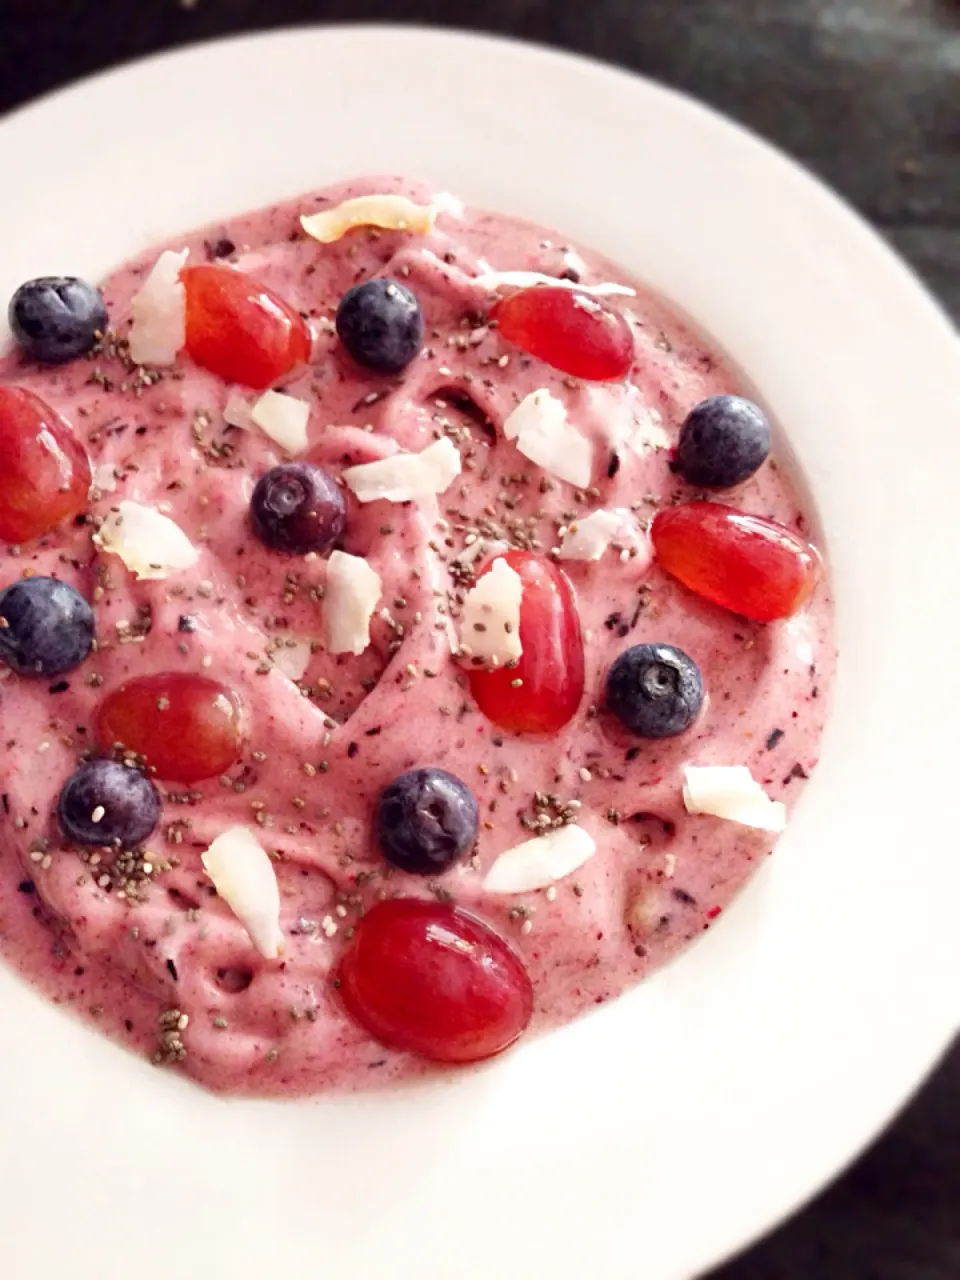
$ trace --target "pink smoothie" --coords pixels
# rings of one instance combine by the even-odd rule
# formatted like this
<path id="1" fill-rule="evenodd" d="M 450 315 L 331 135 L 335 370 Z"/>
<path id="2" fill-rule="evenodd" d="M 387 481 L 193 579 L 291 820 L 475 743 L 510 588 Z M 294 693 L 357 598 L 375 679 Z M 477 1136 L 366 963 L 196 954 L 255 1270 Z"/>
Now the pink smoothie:
<path id="1" fill-rule="evenodd" d="M 816 762 L 835 657 L 829 584 L 822 583 L 801 616 L 760 626 L 703 602 L 642 557 L 566 562 L 587 642 L 587 688 L 578 716 L 553 740 L 536 741 L 501 733 L 477 711 L 447 638 L 471 575 L 458 558 L 468 546 L 556 548 L 559 528 L 599 508 L 632 508 L 642 524 L 672 500 L 694 496 L 669 470 L 669 451 L 643 440 L 658 423 L 673 441 L 688 410 L 708 395 L 742 389 L 721 355 L 662 302 L 612 265 L 557 234 L 496 213 L 443 213 L 429 235 L 358 230 L 327 246 L 303 235 L 298 217 L 362 192 L 398 191 L 428 202 L 430 189 L 381 177 L 346 184 L 176 239 L 197 264 L 216 254 L 254 275 L 314 321 L 313 361 L 283 387 L 311 404 L 309 457 L 333 472 L 449 435 L 462 454 L 463 473 L 442 496 L 414 504 L 349 502 L 344 550 L 367 558 L 384 583 L 370 647 L 360 657 L 328 655 L 319 643 L 326 562 L 269 553 L 248 531 L 249 500 L 256 478 L 285 457 L 263 432 L 228 427 L 223 416 L 230 388 L 183 357 L 155 381 L 108 353 L 44 370 L 11 355 L 0 364 L 0 380 L 34 389 L 69 420 L 89 451 L 95 479 L 87 524 L 72 524 L 0 558 L 0 589 L 27 573 L 61 576 L 95 603 L 100 646 L 58 692 L 3 671 L 0 711 L 5 730 L 0 827 L 0 952 L 45 994 L 123 1043 L 218 1091 L 297 1096 L 332 1087 L 362 1088 L 423 1069 L 418 1060 L 383 1049 L 342 1012 L 330 977 L 359 913 L 379 898 L 398 893 L 452 900 L 485 919 L 516 946 L 535 984 L 535 1027 L 549 1027 L 616 997 L 702 934 L 771 850 L 774 836 L 683 809 L 683 764 L 747 765 L 770 796 L 792 807 Z M 188 789 L 159 785 L 165 804 L 139 891 L 120 897 L 110 859 L 67 847 L 53 817 L 57 795 L 90 741 L 93 713 L 103 694 L 135 674 L 206 671 L 239 692 L 253 729 L 243 760 L 225 777 Z M 638 296 L 612 300 L 634 328 L 637 360 L 626 384 L 579 383 L 511 346 L 483 322 L 493 296 L 471 278 L 489 269 L 581 273 L 584 281 L 633 284 Z M 370 827 L 376 795 L 405 769 L 437 764 L 466 781 L 481 805 L 478 853 L 434 883 L 388 869 Z M 709 695 L 704 715 L 686 735 L 659 743 L 634 739 L 601 707 L 605 673 L 618 653 L 642 640 L 677 644 L 699 663 Z M 350 284 L 378 272 L 400 277 L 419 296 L 427 321 L 426 349 L 400 377 L 369 375 L 344 356 L 332 328 L 338 301 Z M 247 824 L 277 860 L 284 957 L 266 961 L 204 873 L 200 856 L 226 827 Z M 481 885 L 496 855 L 531 835 L 538 813 L 554 814 L 572 801 L 598 848 L 589 862 L 549 890 L 494 898 Z M 161 507 L 202 551 L 197 568 L 162 581 L 136 581 L 117 558 L 96 551 L 91 528 L 122 498 Z M 548 479 L 503 436 L 502 422 L 524 395 L 546 387 L 594 445 L 594 483 L 587 493 Z M 727 501 L 808 534 L 810 515 L 775 457 Z M 132 298 L 157 251 L 120 269 L 103 284 L 112 322 L 122 336 Z M 283 674 L 284 651 L 303 638 L 317 643 L 300 681 Z"/>

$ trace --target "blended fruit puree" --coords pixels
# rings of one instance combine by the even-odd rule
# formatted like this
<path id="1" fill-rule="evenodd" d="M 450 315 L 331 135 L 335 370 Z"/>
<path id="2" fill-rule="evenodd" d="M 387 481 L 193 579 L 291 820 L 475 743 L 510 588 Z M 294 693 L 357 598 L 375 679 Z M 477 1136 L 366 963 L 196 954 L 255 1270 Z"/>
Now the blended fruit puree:
<path id="1" fill-rule="evenodd" d="M 443 492 L 408 502 L 359 502 L 347 485 L 341 550 L 366 561 L 381 581 L 365 651 L 332 655 L 323 642 L 328 555 L 283 554 L 252 534 L 249 509 L 256 480 L 290 456 L 253 422 L 230 426 L 263 392 L 228 383 L 184 355 L 156 371 L 133 366 L 124 348 L 132 302 L 160 251 L 123 266 L 102 284 L 112 332 L 101 348 L 61 365 L 40 365 L 16 350 L 0 364 L 0 384 L 31 389 L 67 421 L 89 455 L 93 484 L 84 512 L 19 547 L 2 548 L 0 589 L 30 574 L 62 578 L 95 606 L 98 649 L 62 678 L 31 679 L 2 668 L 0 710 L 4 731 L 0 825 L 0 952 L 29 982 L 112 1037 L 218 1091 L 297 1096 L 332 1087 L 363 1088 L 422 1069 L 423 1059 L 382 1045 L 346 1013 L 333 974 L 360 918 L 380 898 L 404 895 L 466 908 L 513 947 L 533 981 L 533 1027 L 552 1026 L 619 995 L 704 932 L 771 850 L 777 835 L 684 808 L 684 765 L 746 765 L 768 796 L 792 809 L 817 758 L 835 658 L 830 593 L 825 579 L 792 618 L 752 622 L 691 592 L 654 559 L 647 528 L 658 511 L 704 495 L 809 536 L 812 514 L 774 454 L 749 481 L 726 493 L 704 494 L 671 470 L 671 452 L 688 411 L 707 397 L 744 390 L 720 354 L 661 300 L 594 253 L 527 222 L 445 203 L 431 231 L 358 228 L 328 244 L 304 234 L 299 219 L 362 193 L 402 193 L 427 206 L 436 193 L 419 184 L 383 177 L 348 183 L 178 238 L 166 247 L 252 275 L 310 322 L 311 358 L 273 384 L 309 404 L 307 458 L 339 481 L 347 468 L 450 439 L 463 468 Z M 478 569 L 507 548 L 533 550 L 549 561 L 565 530 L 596 510 L 624 509 L 626 523 L 598 560 L 556 559 L 573 586 L 585 650 L 584 692 L 571 721 L 551 734 L 518 734 L 491 723 L 471 692 L 469 657 L 455 658 L 450 637 Z M 107 694 L 132 677 L 176 671 L 207 675 L 240 699 L 246 736 L 240 757 L 219 777 L 183 785 L 155 778 L 164 805 L 156 830 L 132 852 L 72 844 L 57 825 L 57 795 L 94 742 L 96 710 Z M 492 305 L 517 286 L 475 277 L 520 270 L 636 289 L 597 300 L 627 318 L 636 351 L 627 378 L 605 383 L 569 376 L 487 325 Z M 438 876 L 405 874 L 383 860 L 373 822 L 378 795 L 403 772 L 420 766 L 439 766 L 464 782 L 479 802 L 479 834 L 472 852 Z M 622 651 L 648 641 L 678 646 L 699 666 L 707 698 L 692 728 L 662 740 L 636 737 L 605 706 L 605 674 Z M 415 293 L 426 319 L 422 351 L 398 374 L 365 369 L 345 352 L 333 324 L 342 295 L 372 275 L 389 275 Z M 215 887 L 200 858 L 219 835 L 239 825 L 270 854 L 279 890 L 282 955 L 269 959 Z M 141 580 L 91 537 L 122 499 L 159 510 L 178 525 L 199 554 L 192 567 Z M 522 454 L 503 426 L 520 401 L 537 390 L 554 396 L 589 447 L 589 483 L 578 488 Z M 575 871 L 533 891 L 492 893 L 483 880 L 504 849 L 573 821 L 597 846 Z M 561 671 L 547 699 L 563 696 Z"/>

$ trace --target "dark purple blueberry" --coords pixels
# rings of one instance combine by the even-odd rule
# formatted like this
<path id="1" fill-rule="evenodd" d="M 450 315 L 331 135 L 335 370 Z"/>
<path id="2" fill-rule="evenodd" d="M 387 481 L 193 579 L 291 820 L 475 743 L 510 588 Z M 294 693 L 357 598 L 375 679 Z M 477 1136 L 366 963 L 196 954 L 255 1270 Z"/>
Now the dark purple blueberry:
<path id="1" fill-rule="evenodd" d="M 676 452 L 675 467 L 687 483 L 700 487 L 724 489 L 738 485 L 753 475 L 763 464 L 769 455 L 771 444 L 771 430 L 766 417 L 759 407 L 747 399 L 733 395 L 717 395 L 704 400 L 691 411 L 681 429 Z"/>
<path id="2" fill-rule="evenodd" d="M 667 644 L 648 643 L 634 646 L 624 652 L 615 660 L 608 673 L 606 685 L 606 705 L 632 733 L 644 738 L 659 739 L 677 735 L 688 729 L 699 715 L 704 699 L 704 688 L 701 673 L 696 663 L 680 649 Z"/>
<path id="3" fill-rule="evenodd" d="M 254 490 L 251 501 L 251 519 L 256 536 L 269 548 L 292 554 L 328 551 L 343 534 L 346 513 L 343 495 L 333 478 L 321 468 L 308 462 L 291 462 L 279 465 L 261 477 Z"/>
<path id="4" fill-rule="evenodd" d="M 383 372 L 399 372 L 412 362 L 422 347 L 424 335 L 424 320 L 418 299 L 406 286 L 389 277 L 376 277 L 355 285 L 342 296 L 336 315 L 336 329 L 343 345 L 356 362 L 368 368 Z"/>
<path id="5" fill-rule="evenodd" d="M 28 281 L 19 287 L 10 301 L 8 314 L 9 324 L 17 341 L 30 356 L 43 363 L 58 364 L 89 352 L 106 331 L 108 324 L 107 310 L 100 292 L 86 281 L 73 277 L 44 277 Z"/>
<path id="6" fill-rule="evenodd" d="M 94 640 L 94 615 L 90 604 L 70 585 L 49 577 L 21 579 L 0 593 L 0 659 L 20 675 L 46 678 L 66 673 L 80 665 L 90 653 Z"/>
<path id="7" fill-rule="evenodd" d="M 399 776 L 382 793 L 377 806 L 376 823 L 380 846 L 386 859 L 401 870 L 420 875 L 436 875 L 444 872 L 473 847 L 477 837 L 479 818 L 478 804 L 471 790 L 457 777 L 439 768 L 425 767 L 412 770 Z"/>
<path id="8" fill-rule="evenodd" d="M 135 848 L 151 835 L 159 822 L 161 810 L 160 796 L 151 781 L 140 771 L 113 760 L 96 759 L 82 765 L 66 783 L 59 797 L 58 814 L 61 827 L 67 838 L 74 843 L 97 846 L 119 845 L 125 848 Z"/>

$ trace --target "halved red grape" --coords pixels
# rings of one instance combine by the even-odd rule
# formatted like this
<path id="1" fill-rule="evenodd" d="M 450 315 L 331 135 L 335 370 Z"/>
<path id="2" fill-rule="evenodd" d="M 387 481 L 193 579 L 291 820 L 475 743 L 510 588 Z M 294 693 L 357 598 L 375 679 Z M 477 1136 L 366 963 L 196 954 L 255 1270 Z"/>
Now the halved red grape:
<path id="1" fill-rule="evenodd" d="M 495 724 L 509 731 L 545 734 L 556 733 L 574 717 L 584 692 L 584 651 L 579 616 L 572 586 L 559 567 L 541 555 L 516 549 L 502 557 L 523 580 L 519 633 L 523 651 L 516 668 L 472 669 L 469 674 L 471 691 L 482 713 Z"/>
<path id="2" fill-rule="evenodd" d="M 81 513 L 86 508 L 91 480 L 91 470 L 85 449 L 63 417 L 35 393 L 22 387 L 4 386 L 0 388 L 0 540 L 12 543 L 21 543 L 49 532 L 63 521 Z"/>
<path id="3" fill-rule="evenodd" d="M 356 923 L 353 939 L 341 959 L 336 973 L 340 996 L 349 1015 L 384 1045 L 438 1062 L 463 1064 L 490 1058 L 511 1046 L 527 1028 L 533 1009 L 532 983 L 520 958 L 500 935 L 474 916 L 444 903 L 397 897 L 378 903 Z"/>
<path id="4" fill-rule="evenodd" d="M 540 286 L 521 290 L 498 301 L 491 310 L 491 315 L 504 339 L 569 375 L 593 381 L 610 381 L 625 378 L 634 358 L 634 341 L 629 325 L 623 316 L 588 294 L 562 288 Z"/>
<path id="5" fill-rule="evenodd" d="M 799 610 L 812 593 L 820 576 L 821 561 L 816 549 L 791 530 L 775 522 L 714 502 L 692 502 L 661 510 L 652 522 L 651 535 L 658 563 L 692 591 L 737 614 L 762 622 L 788 617 Z"/>
<path id="6" fill-rule="evenodd" d="M 311 345 L 310 333 L 303 318 L 279 296 L 251 277 L 231 267 L 211 265 L 184 268 L 181 278 L 185 288 L 186 322 L 186 350 L 194 361 L 227 381 L 258 389 L 266 388 L 309 359 Z"/>
<path id="7" fill-rule="evenodd" d="M 244 707 L 237 693 L 212 678 L 192 673 L 166 673 L 133 678 L 107 695 L 98 708 L 95 725 L 96 740 L 101 750 L 108 752 L 117 744 L 144 757 L 160 779 L 186 784 L 221 775 L 237 761 L 245 740 Z"/>

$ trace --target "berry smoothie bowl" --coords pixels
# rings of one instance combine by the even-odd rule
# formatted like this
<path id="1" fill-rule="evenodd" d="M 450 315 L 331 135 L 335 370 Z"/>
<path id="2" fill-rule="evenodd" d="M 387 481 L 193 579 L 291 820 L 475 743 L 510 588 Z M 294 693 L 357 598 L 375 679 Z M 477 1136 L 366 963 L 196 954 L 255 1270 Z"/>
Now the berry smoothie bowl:
<path id="1" fill-rule="evenodd" d="M 214 1090 L 270 1096 L 365 1088 L 440 1064 L 471 1064 L 621 994 L 709 929 L 774 844 L 817 761 L 835 661 L 830 584 L 808 510 L 771 443 L 771 424 L 719 352 L 657 296 L 585 247 L 517 218 L 465 208 L 455 197 L 413 181 L 362 178 L 182 236 L 119 269 L 99 287 L 70 276 L 27 281 L 9 304 L 15 345 L 0 367 L 0 707 L 6 731 L 0 840 L 0 953 L 32 983 L 118 1041 Z"/>

